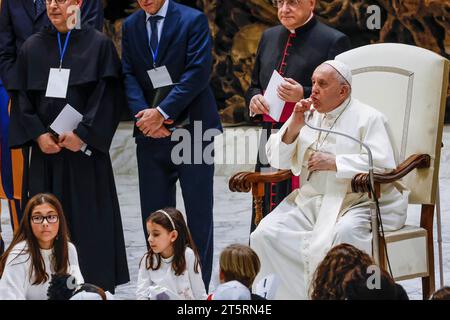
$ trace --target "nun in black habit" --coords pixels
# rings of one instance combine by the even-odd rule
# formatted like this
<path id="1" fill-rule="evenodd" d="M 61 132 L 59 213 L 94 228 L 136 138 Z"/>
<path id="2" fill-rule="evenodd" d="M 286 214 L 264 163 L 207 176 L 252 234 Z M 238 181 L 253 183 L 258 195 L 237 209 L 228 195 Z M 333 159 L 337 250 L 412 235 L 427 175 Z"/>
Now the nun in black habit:
<path id="1" fill-rule="evenodd" d="M 41 192 L 51 192 L 60 199 L 69 223 L 72 242 L 77 246 L 80 267 L 85 280 L 113 293 L 115 286 L 129 282 L 129 277 L 120 211 L 109 153 L 109 148 L 120 118 L 121 109 L 125 104 L 120 75 L 120 62 L 115 48 L 111 40 L 93 28 L 74 29 L 70 24 L 74 16 L 70 15 L 69 6 L 82 5 L 80 0 L 67 0 L 64 4 L 56 1 L 47 2 L 47 12 L 53 26 L 34 35 L 25 42 L 18 56 L 16 78 L 12 79 L 13 89 L 19 94 L 18 102 L 11 109 L 10 146 L 14 148 L 30 146 L 31 152 L 24 179 L 24 199 Z M 73 130 L 56 134 L 49 128 L 67 104 L 82 114 L 82 119 Z"/>

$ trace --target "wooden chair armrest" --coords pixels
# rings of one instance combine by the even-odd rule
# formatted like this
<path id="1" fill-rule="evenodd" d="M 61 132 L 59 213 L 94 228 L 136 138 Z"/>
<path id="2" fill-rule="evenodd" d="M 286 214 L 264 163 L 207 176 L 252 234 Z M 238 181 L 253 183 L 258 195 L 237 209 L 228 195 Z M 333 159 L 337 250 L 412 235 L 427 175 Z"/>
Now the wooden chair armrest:
<path id="1" fill-rule="evenodd" d="M 293 176 L 292 172 L 289 170 L 278 170 L 280 171 L 266 173 L 254 172 L 240 172 L 231 177 L 229 181 L 229 189 L 233 192 L 249 192 L 251 189 L 254 200 L 255 215 L 254 222 L 257 226 L 262 218 L 262 212 L 263 200 L 265 192 L 265 183 L 273 183 L 282 181 L 287 180 Z"/>
<path id="2" fill-rule="evenodd" d="M 233 192 L 249 192 L 254 184 L 265 183 L 274 183 L 283 181 L 287 180 L 293 176 L 292 172 L 289 170 L 280 170 L 276 172 L 265 173 L 255 172 L 240 172 L 232 176 L 229 181 L 229 189 Z"/>
<path id="3" fill-rule="evenodd" d="M 421 169 L 430 167 L 431 157 L 427 154 L 416 154 L 412 155 L 401 164 L 394 170 L 392 172 L 383 174 L 374 174 L 374 180 L 375 184 L 383 184 L 392 183 L 404 177 L 410 172 L 415 169 Z M 354 176 L 351 183 L 353 193 L 354 192 L 363 193 L 369 192 L 369 188 L 370 182 L 368 173 L 361 173 Z"/>

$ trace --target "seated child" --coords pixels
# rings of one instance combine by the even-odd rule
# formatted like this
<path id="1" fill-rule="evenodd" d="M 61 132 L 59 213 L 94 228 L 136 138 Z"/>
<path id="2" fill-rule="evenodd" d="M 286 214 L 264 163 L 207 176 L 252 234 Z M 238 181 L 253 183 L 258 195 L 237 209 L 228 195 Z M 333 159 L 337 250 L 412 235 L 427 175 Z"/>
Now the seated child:
<path id="1" fill-rule="evenodd" d="M 21 222 L 17 231 L 14 235 L 11 243 L 8 248 L 0 258 L 0 300 L 46 300 L 51 273 L 60 274 L 70 274 L 80 282 L 84 282 L 79 266 L 76 247 L 70 242 L 68 228 L 62 206 L 58 199 L 53 194 L 41 193 L 34 196 L 27 202 Z"/>
<path id="2" fill-rule="evenodd" d="M 181 212 L 174 208 L 166 208 L 152 213 L 146 221 L 146 225 L 149 236 L 148 240 L 150 247 L 148 251 L 141 260 L 138 278 L 136 295 L 138 300 L 144 300 L 148 299 L 155 300 L 204 300 L 206 297 L 205 287 L 202 278 L 197 251 L 187 226 Z"/>
<path id="3" fill-rule="evenodd" d="M 251 289 L 254 280 L 260 269 L 260 262 L 258 257 L 254 250 L 247 246 L 239 244 L 231 244 L 222 251 L 220 258 L 220 269 L 219 273 L 221 285 L 208 297 L 208 300 L 265 300 L 264 298 L 258 295 L 251 293 Z"/>

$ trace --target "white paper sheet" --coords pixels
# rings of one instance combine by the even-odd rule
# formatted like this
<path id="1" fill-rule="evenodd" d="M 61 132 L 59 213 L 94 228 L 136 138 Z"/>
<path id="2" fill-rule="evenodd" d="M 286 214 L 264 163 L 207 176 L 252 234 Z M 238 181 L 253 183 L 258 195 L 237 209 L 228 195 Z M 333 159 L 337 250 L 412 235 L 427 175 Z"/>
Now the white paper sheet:
<path id="1" fill-rule="evenodd" d="M 269 114 L 274 120 L 279 121 L 285 104 L 285 101 L 278 97 L 277 93 L 277 89 L 281 84 L 285 82 L 284 78 L 275 70 L 274 71 L 264 94 L 264 97 L 269 106 Z"/>
<path id="2" fill-rule="evenodd" d="M 71 106 L 67 104 L 60 113 L 50 126 L 51 129 L 58 134 L 62 134 L 63 133 L 72 131 L 77 128 L 78 124 L 82 121 L 83 116 L 76 110 Z"/>

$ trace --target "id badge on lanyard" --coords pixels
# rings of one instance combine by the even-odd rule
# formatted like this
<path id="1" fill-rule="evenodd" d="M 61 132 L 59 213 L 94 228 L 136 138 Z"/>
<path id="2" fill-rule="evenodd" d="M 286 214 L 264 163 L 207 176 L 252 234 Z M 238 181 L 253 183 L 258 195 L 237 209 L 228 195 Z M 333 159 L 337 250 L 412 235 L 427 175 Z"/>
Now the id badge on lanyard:
<path id="1" fill-rule="evenodd" d="M 149 77 L 152 83 L 154 89 L 171 85 L 173 84 L 171 77 L 166 66 L 164 66 L 156 67 L 156 60 L 158 52 L 159 46 L 159 44 L 155 52 L 153 52 L 153 50 L 150 45 L 150 48 L 153 59 L 153 69 L 147 71 Z"/>
<path id="2" fill-rule="evenodd" d="M 61 37 L 59 32 L 58 35 L 58 42 L 60 54 L 60 64 L 59 68 L 50 68 L 48 83 L 47 84 L 46 97 L 55 98 L 66 98 L 67 94 L 68 87 L 70 74 L 70 69 L 63 69 L 62 66 L 64 56 L 66 52 L 71 32 L 70 30 L 67 35 L 65 40 L 64 47 L 62 47 L 61 42 Z"/>

